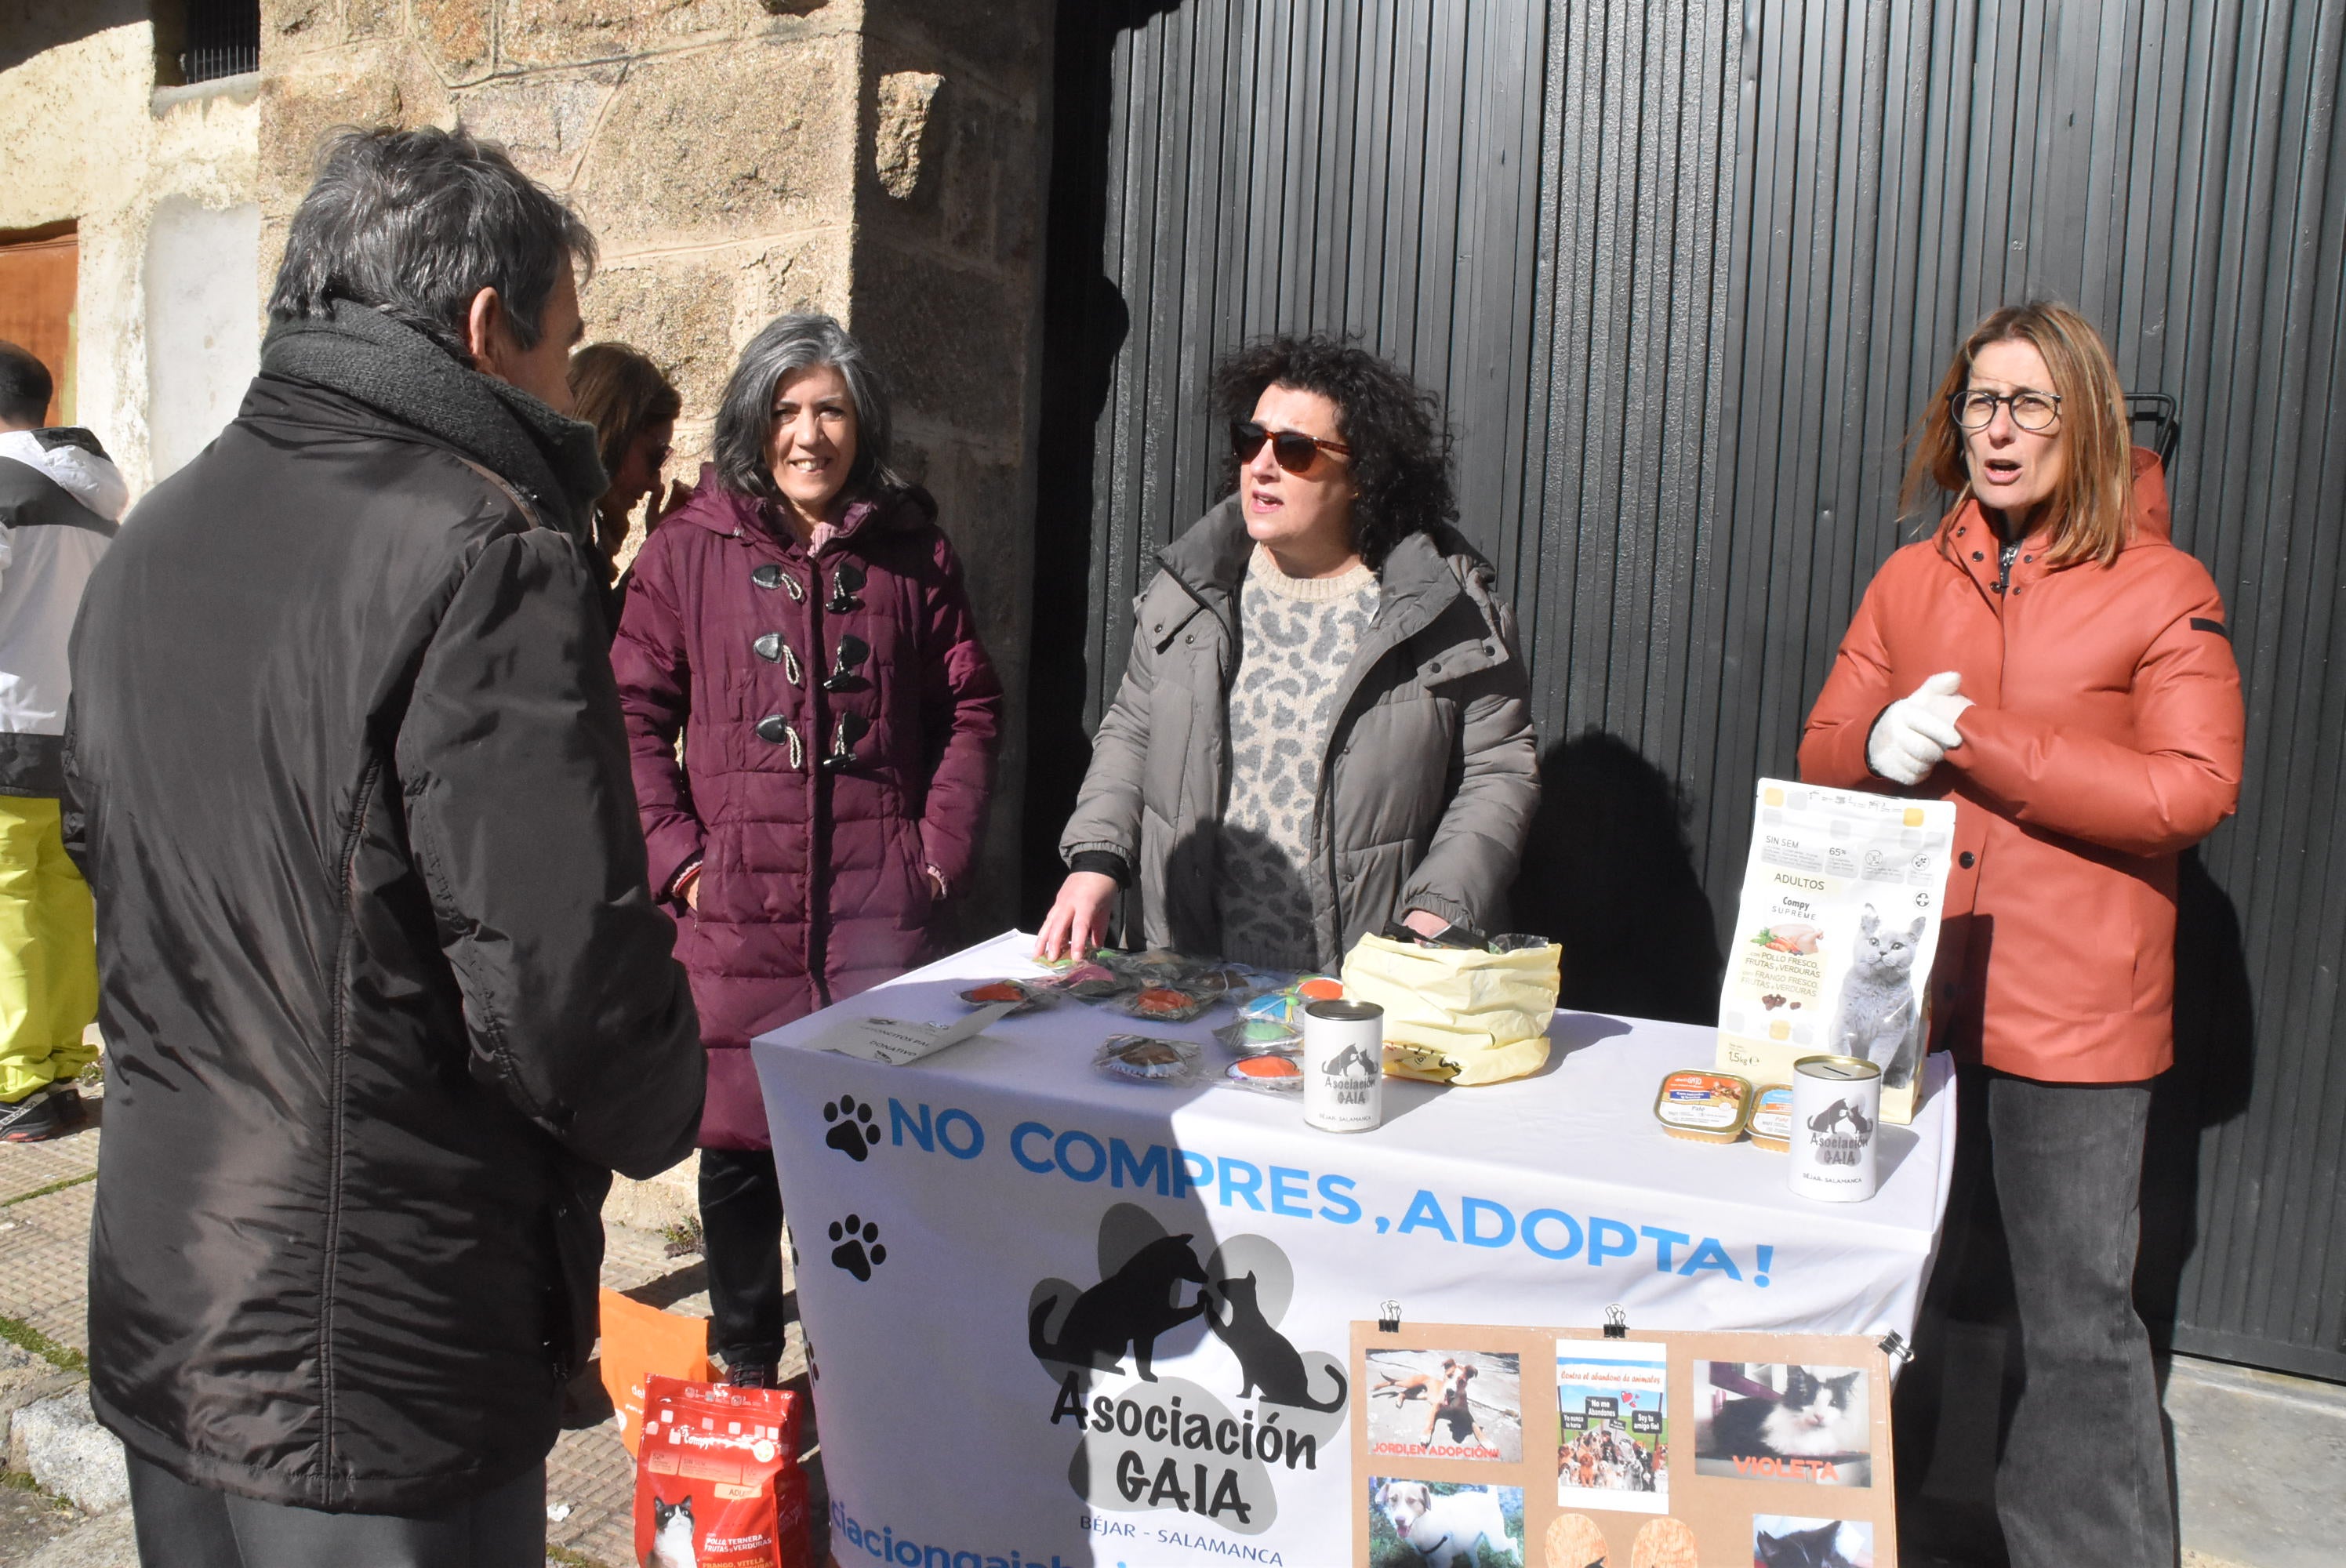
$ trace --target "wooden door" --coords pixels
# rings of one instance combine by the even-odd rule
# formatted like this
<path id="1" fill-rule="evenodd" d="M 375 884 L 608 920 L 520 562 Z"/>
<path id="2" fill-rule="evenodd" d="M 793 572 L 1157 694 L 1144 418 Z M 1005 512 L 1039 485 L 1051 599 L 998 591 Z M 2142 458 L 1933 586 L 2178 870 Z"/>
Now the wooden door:
<path id="1" fill-rule="evenodd" d="M 54 391 L 45 423 L 68 424 L 74 422 L 74 355 L 75 306 L 77 272 L 77 236 L 71 222 L 13 239 L 0 239 L 0 340 L 15 343 L 41 360 L 54 377 Z"/>

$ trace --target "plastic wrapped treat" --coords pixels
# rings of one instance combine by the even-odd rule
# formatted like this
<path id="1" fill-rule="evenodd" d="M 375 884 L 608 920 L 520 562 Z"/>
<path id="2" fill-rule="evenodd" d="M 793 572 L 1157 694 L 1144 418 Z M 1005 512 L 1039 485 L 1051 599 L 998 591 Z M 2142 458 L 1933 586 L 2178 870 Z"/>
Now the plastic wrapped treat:
<path id="1" fill-rule="evenodd" d="M 1056 972 L 1045 980 L 1035 983 L 1060 994 L 1088 1002 L 1105 1001 L 1135 989 L 1132 982 L 1116 971 L 1094 960 L 1080 960 L 1059 966 Z"/>
<path id="2" fill-rule="evenodd" d="M 1290 1057 L 1274 1054 L 1246 1056 L 1231 1064 L 1224 1070 L 1221 1081 L 1228 1085 L 1259 1093 L 1300 1098 L 1303 1085 L 1303 1073 L 1299 1064 Z"/>
<path id="3" fill-rule="evenodd" d="M 1244 1015 L 1215 1031 L 1215 1037 L 1222 1045 L 1239 1057 L 1270 1056 L 1292 1057 L 1300 1054 L 1302 1043 L 1301 1031 L 1276 1019 Z"/>
<path id="4" fill-rule="evenodd" d="M 1094 1066 L 1107 1075 L 1136 1082 L 1169 1086 L 1185 1085 L 1197 1080 L 1198 1047 L 1191 1041 L 1128 1034 L 1112 1036 L 1101 1045 L 1094 1058 Z"/>
<path id="5" fill-rule="evenodd" d="M 1157 984 L 1117 998 L 1107 1004 L 1111 1010 L 1145 1022 L 1165 1023 L 1187 1023 L 1199 1016 L 1219 1000 L 1219 994 L 1207 994 L 1197 989 Z"/>
<path id="6" fill-rule="evenodd" d="M 1014 1015 L 1035 1010 L 1047 1003 L 1054 993 L 1038 982 L 1005 978 L 983 983 L 957 993 L 961 1002 L 974 1007 L 995 1006 L 1006 1003 L 1015 1003 Z"/>

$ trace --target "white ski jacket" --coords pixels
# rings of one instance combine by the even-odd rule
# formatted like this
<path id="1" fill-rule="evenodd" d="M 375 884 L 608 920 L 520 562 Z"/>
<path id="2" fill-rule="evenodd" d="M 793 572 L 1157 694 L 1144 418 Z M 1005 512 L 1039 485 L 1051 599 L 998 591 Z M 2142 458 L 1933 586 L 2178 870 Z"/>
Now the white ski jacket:
<path id="1" fill-rule="evenodd" d="M 84 587 L 112 537 L 128 500 L 126 484 L 93 434 L 77 427 L 0 432 L 0 795 L 57 797 L 63 794 L 62 738 L 70 688 L 66 646 Z"/>

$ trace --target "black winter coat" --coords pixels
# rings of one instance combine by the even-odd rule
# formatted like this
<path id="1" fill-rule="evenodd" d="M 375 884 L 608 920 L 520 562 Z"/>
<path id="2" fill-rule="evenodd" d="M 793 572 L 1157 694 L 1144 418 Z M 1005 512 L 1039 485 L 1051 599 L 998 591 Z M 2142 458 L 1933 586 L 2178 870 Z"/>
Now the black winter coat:
<path id="1" fill-rule="evenodd" d="M 139 504 L 88 587 L 72 644 L 76 688 L 66 764 L 97 908 L 109 1079 L 89 1265 L 91 1397 L 103 1422 L 139 1456 L 197 1485 L 321 1510 L 403 1513 L 450 1506 L 539 1463 L 556 1435 L 563 1381 L 591 1349 L 607 1173 L 651 1176 L 688 1151 L 704 1084 L 696 1020 L 668 921 L 651 904 L 596 572 L 580 545 L 448 445 L 338 392 L 264 372 L 219 441 Z"/>

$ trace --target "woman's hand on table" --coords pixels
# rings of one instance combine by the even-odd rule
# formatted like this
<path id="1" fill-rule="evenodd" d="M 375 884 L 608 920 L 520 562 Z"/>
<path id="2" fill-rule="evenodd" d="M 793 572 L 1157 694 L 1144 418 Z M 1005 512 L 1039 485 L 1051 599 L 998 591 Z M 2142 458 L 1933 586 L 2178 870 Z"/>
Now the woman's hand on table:
<path id="1" fill-rule="evenodd" d="M 1438 938 L 1450 929 L 1452 921 L 1421 909 L 1413 908 L 1403 915 L 1402 923 L 1418 935 L 1428 938 Z"/>
<path id="2" fill-rule="evenodd" d="M 1068 875 L 1041 928 L 1035 956 L 1045 961 L 1083 956 L 1100 944 L 1106 938 L 1109 906 L 1118 891 L 1115 878 L 1097 872 L 1075 871 Z"/>

